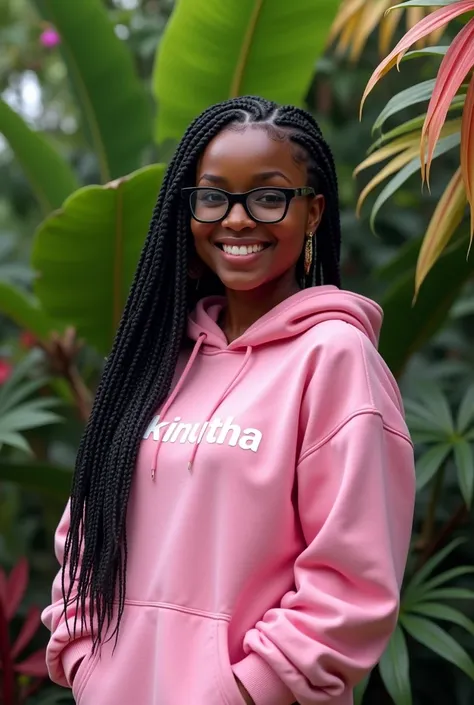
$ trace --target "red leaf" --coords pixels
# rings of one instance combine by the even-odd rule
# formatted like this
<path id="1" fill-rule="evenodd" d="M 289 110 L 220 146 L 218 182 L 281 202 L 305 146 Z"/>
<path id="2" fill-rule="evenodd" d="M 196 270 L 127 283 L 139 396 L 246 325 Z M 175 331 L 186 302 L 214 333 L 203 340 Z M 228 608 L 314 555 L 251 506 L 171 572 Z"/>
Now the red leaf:
<path id="1" fill-rule="evenodd" d="M 471 246 L 474 233 L 474 75 L 470 83 L 464 108 L 461 132 L 461 169 L 468 199 L 470 203 L 471 211 Z"/>
<path id="2" fill-rule="evenodd" d="M 13 663 L 11 653 L 9 635 L 8 624 L 3 604 L 0 600 L 0 662 L 2 673 L 2 701 L 3 705 L 13 705 L 14 693 L 15 687 Z"/>
<path id="3" fill-rule="evenodd" d="M 41 612 L 39 608 L 35 606 L 31 606 L 26 617 L 19 634 L 12 648 L 12 656 L 14 660 L 29 643 L 39 627 L 41 623 L 40 616 Z"/>
<path id="4" fill-rule="evenodd" d="M 429 180 L 429 173 L 435 147 L 452 101 L 467 74 L 474 64 L 474 19 L 472 19 L 459 33 L 453 41 L 440 66 L 436 83 L 428 108 L 426 117 L 421 136 L 421 151 L 422 177 L 425 178 L 425 148 L 426 136 L 428 139 L 428 152 L 426 162 L 426 180 Z"/>
<path id="5" fill-rule="evenodd" d="M 27 676 L 40 678 L 47 677 L 48 673 L 46 662 L 46 652 L 45 648 L 41 648 L 28 657 L 22 662 L 15 664 L 14 669 L 16 672 Z"/>
<path id="6" fill-rule="evenodd" d="M 23 557 L 12 570 L 7 581 L 6 592 L 6 616 L 7 620 L 11 620 L 15 614 L 24 596 L 28 584 L 29 574 L 28 561 Z"/>
<path id="7" fill-rule="evenodd" d="M 6 605 L 7 583 L 7 578 L 4 570 L 0 568 L 0 606 L 3 605 L 1 604 Z"/>

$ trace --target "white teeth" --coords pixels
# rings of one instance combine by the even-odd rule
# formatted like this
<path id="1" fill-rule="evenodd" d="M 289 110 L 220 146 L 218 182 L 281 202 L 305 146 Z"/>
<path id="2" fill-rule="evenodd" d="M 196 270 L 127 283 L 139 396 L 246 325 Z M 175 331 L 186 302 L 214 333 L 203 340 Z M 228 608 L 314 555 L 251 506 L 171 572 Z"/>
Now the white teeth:
<path id="1" fill-rule="evenodd" d="M 232 246 L 224 244 L 223 243 L 222 247 L 225 253 L 237 256 L 244 256 L 262 251 L 264 248 L 263 244 L 244 245 L 239 246 L 235 245 Z"/>

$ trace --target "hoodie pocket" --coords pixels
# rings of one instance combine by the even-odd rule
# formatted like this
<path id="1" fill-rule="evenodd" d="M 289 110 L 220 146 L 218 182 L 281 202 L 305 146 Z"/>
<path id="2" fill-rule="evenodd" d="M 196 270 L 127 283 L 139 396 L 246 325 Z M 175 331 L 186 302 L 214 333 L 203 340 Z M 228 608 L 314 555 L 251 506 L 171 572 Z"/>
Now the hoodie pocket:
<path id="1" fill-rule="evenodd" d="M 93 656 L 91 652 L 83 658 L 77 670 L 72 683 L 72 691 L 75 702 L 79 704 L 82 693 L 93 671 L 97 661 L 98 656 L 97 651 Z"/>
<path id="2" fill-rule="evenodd" d="M 81 705 L 126 705 L 133 703 L 143 705 L 245 705 L 240 693 L 230 665 L 227 643 L 228 622 L 222 616 L 196 612 L 183 608 L 165 605 L 133 602 L 126 603 L 117 643 L 114 650 L 114 639 L 104 643 L 100 652 L 100 657 L 80 666 L 79 679 L 75 684 L 75 700 Z"/>
<path id="3" fill-rule="evenodd" d="M 222 698 L 225 705 L 245 705 L 245 702 L 237 684 L 230 662 L 228 646 L 228 621 L 218 620 L 215 623 L 215 641 L 217 652 L 217 667 L 218 683 Z"/>

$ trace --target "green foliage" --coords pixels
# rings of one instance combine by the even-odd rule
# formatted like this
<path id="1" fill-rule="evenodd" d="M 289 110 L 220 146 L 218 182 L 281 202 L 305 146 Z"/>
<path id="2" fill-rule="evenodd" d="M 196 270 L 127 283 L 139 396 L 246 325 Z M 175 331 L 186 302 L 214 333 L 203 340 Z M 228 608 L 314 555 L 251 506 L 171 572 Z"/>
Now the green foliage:
<path id="1" fill-rule="evenodd" d="M 410 684 L 409 665 L 409 656 L 405 637 L 402 629 L 399 625 L 396 629 L 382 658 L 379 665 L 382 679 L 386 687 L 388 692 L 396 705 L 412 705 L 412 696 Z"/>
<path id="2" fill-rule="evenodd" d="M 310 85 L 316 60 L 326 45 L 328 29 L 337 11 L 337 4 L 332 0 L 300 0 L 290 3 L 285 0 L 242 0 L 224 3 L 219 0 L 180 0 L 160 46 L 154 73 L 154 91 L 158 104 L 157 137 L 160 142 L 179 139 L 192 119 L 209 105 L 239 95 L 258 95 L 283 103 L 301 104 Z"/>
<path id="3" fill-rule="evenodd" d="M 36 282 L 36 292 L 43 308 L 53 319 L 73 324 L 80 335 L 105 355 L 110 349 L 143 244 L 163 175 L 163 166 L 156 165 L 147 167 L 103 187 L 97 186 L 84 187 L 73 194 L 64 204 L 63 208 L 52 215 L 42 223 L 37 232 L 33 251 L 32 264 L 40 276 Z"/>
<path id="4" fill-rule="evenodd" d="M 59 498 L 65 505 L 67 501 L 71 487 L 72 475 L 72 470 L 49 464 L 36 462 L 32 463 L 9 462 L 3 461 L 0 465 L 0 481 L 18 484 L 25 490 Z"/>
<path id="5" fill-rule="evenodd" d="M 415 262 L 409 267 L 407 260 L 411 259 L 415 248 L 411 249 L 407 256 L 405 250 L 399 254 L 406 266 L 405 272 L 394 279 L 384 295 L 381 302 L 386 316 L 380 339 L 380 352 L 396 376 L 400 376 L 411 356 L 425 344 L 442 326 L 454 302 L 461 292 L 465 284 L 472 276 L 473 259 L 466 260 L 467 239 L 459 238 L 444 254 L 436 264 L 420 291 L 416 304 L 413 304 L 413 289 Z M 396 258 L 392 265 L 395 271 Z"/>
<path id="6" fill-rule="evenodd" d="M 101 0 L 82 0 L 74 5 L 74 12 L 68 2 L 61 0 L 33 0 L 44 19 L 52 23 L 61 36 L 61 48 L 68 70 L 69 77 L 82 114 L 83 123 L 98 160 L 103 183 L 119 177 L 141 166 L 143 149 L 148 146 L 151 137 L 152 125 L 151 101 L 136 74 L 130 53 L 114 32 L 106 11 Z"/>
<path id="7" fill-rule="evenodd" d="M 32 370 L 36 363 L 35 355 L 28 355 L 15 368 L 12 374 L 0 388 L 0 451 L 6 445 L 28 453 L 32 453 L 29 443 L 21 432 L 60 421 L 60 417 L 50 410 L 59 404 L 57 399 L 49 397 L 30 398 L 39 390 L 44 388 L 46 380 L 44 377 L 31 377 Z"/>
<path id="8" fill-rule="evenodd" d="M 0 280 L 0 313 L 11 319 L 21 329 L 27 330 L 35 335 L 38 339 L 45 340 L 49 335 L 53 329 L 53 324 L 41 307 L 37 299 L 28 293 L 14 285 Z"/>
<path id="9" fill-rule="evenodd" d="M 6 138 L 21 164 L 45 215 L 55 208 L 59 207 L 67 196 L 78 187 L 78 182 L 73 172 L 67 163 L 57 152 L 44 136 L 37 133 L 30 129 L 21 117 L 10 108 L 4 101 L 0 100 L 0 133 Z"/>
<path id="10" fill-rule="evenodd" d="M 378 196 L 372 208 L 370 219 L 370 224 L 373 231 L 375 231 L 375 221 L 380 211 L 390 197 L 391 198 L 409 178 L 419 171 L 421 166 L 421 161 L 420 157 L 416 157 L 403 167 L 384 187 Z M 456 133 L 445 137 L 438 142 L 434 151 L 433 159 L 438 158 L 460 144 L 460 134 Z"/>
<path id="11" fill-rule="evenodd" d="M 470 386 L 461 402 L 456 423 L 451 412 L 447 399 L 437 387 L 425 388 L 418 401 L 409 399 L 405 401 L 406 414 L 413 439 L 423 444 L 426 449 L 420 456 L 417 463 L 417 489 L 422 489 L 440 470 L 449 459 L 453 459 L 456 466 L 460 491 L 467 506 L 471 506 L 474 487 L 474 461 L 473 452 L 474 432 L 474 387 Z"/>

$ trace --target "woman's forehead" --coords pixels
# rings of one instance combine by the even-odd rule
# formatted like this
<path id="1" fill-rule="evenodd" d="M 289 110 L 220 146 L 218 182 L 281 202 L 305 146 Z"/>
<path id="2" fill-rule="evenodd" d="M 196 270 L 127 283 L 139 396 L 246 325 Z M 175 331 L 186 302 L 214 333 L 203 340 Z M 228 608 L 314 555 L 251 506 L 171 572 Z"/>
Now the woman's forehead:
<path id="1" fill-rule="evenodd" d="M 227 177 L 237 170 L 239 172 L 254 173 L 275 170 L 283 171 L 289 177 L 293 176 L 299 178 L 306 173 L 305 165 L 297 162 L 294 157 L 294 148 L 289 139 L 276 139 L 271 137 L 265 129 L 255 126 L 249 126 L 244 129 L 226 129 L 213 138 L 206 148 L 198 163 L 198 178 L 204 173 L 211 173 L 217 176 L 223 176 Z"/>

